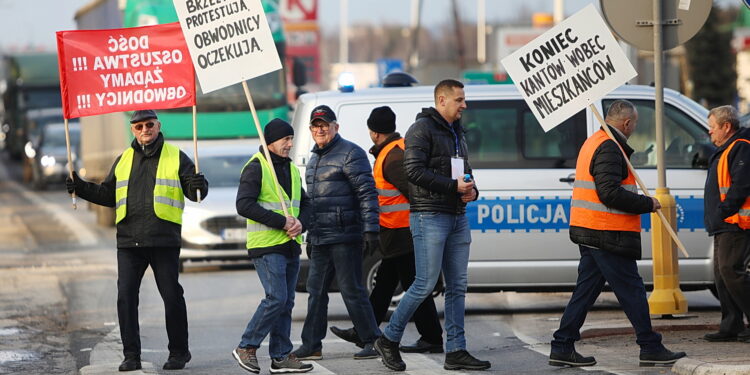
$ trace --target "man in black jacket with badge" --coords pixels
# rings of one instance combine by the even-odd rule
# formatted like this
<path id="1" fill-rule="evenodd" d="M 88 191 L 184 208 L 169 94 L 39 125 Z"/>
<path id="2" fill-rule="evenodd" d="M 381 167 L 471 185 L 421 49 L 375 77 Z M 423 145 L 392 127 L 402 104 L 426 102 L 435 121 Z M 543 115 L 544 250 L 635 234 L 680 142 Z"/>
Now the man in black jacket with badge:
<path id="1" fill-rule="evenodd" d="M 310 266 L 307 283 L 308 299 L 308 310 L 301 336 L 303 344 L 293 354 L 300 359 L 322 359 L 322 339 L 326 336 L 328 290 L 335 277 L 350 317 L 365 349 L 353 355 L 355 359 L 377 358 L 377 354 L 373 348 L 373 343 L 380 333 L 362 281 L 362 259 L 363 245 L 369 249 L 379 247 L 379 207 L 371 167 L 364 150 L 355 144 L 342 138 L 338 133 L 339 124 L 331 107 L 322 105 L 313 109 L 310 118 L 310 128 L 315 144 L 305 172 L 307 192 L 311 202 L 311 216 L 307 239 L 307 252 L 309 256 Z"/>
<path id="2" fill-rule="evenodd" d="M 435 107 L 424 108 L 406 134 L 405 141 L 404 166 L 409 180 L 410 228 L 413 237 L 416 272 L 416 279 L 406 292 L 375 345 L 376 350 L 381 354 L 385 366 L 394 371 L 405 371 L 406 365 L 400 357 L 399 346 L 406 325 L 422 302 L 430 295 L 442 271 L 445 279 L 445 324 L 446 338 L 444 368 L 448 370 L 484 370 L 492 367 L 490 362 L 477 359 L 467 351 L 464 325 L 465 303 L 468 275 L 468 263 L 471 240 L 471 235 L 466 212 L 466 204 L 477 199 L 478 193 L 473 181 L 472 170 L 468 160 L 468 149 L 460 119 L 466 106 L 464 86 L 460 81 L 446 79 L 437 84 L 434 90 Z"/>
<path id="3" fill-rule="evenodd" d="M 208 192 L 208 182 L 202 174 L 196 174 L 193 161 L 175 146 L 165 142 L 156 112 L 152 110 L 134 111 L 130 121 L 134 139 L 130 147 L 117 158 L 110 172 L 100 185 L 80 179 L 75 172 L 66 182 L 67 190 L 95 204 L 116 208 L 118 279 L 117 309 L 123 349 L 124 360 L 119 367 L 120 372 L 141 369 L 141 347 L 138 316 L 139 290 L 142 278 L 146 269 L 151 266 L 165 309 L 169 356 L 163 368 L 169 370 L 182 369 L 191 358 L 188 348 L 188 328 L 186 307 L 182 288 L 178 280 L 178 271 L 181 242 L 181 227 L 184 197 L 196 202 L 198 189 L 204 198 Z"/>

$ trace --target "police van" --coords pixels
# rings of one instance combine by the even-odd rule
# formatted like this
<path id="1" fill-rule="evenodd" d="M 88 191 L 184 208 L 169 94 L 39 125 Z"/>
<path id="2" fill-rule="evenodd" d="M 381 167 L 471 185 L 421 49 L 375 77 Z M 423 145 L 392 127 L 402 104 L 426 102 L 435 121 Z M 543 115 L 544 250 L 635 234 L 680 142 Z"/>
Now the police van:
<path id="1" fill-rule="evenodd" d="M 469 158 L 480 194 L 479 199 L 468 204 L 467 211 L 472 237 L 468 274 L 468 291 L 571 291 L 576 282 L 579 250 L 569 239 L 570 202 L 578 152 L 587 137 L 599 129 L 600 125 L 588 107 L 548 132 L 544 132 L 514 85 L 466 85 L 465 90 L 467 107 L 462 116 L 469 152 Z M 714 149 L 709 137 L 706 121 L 708 110 L 674 90 L 665 89 L 664 130 L 667 185 L 676 199 L 678 235 L 687 248 L 690 258 L 679 257 L 681 290 L 713 288 L 712 244 L 703 226 L 703 190 L 708 158 Z M 367 150 L 372 147 L 365 121 L 374 107 L 389 105 L 396 114 L 397 131 L 404 135 L 422 108 L 433 106 L 433 86 L 371 88 L 350 92 L 328 91 L 301 95 L 293 119 L 295 138 L 291 158 L 303 171 L 314 145 L 308 126 L 310 113 L 314 107 L 323 104 L 330 106 L 337 115 L 340 135 Z M 630 159 L 652 194 L 657 184 L 653 87 L 624 85 L 594 104 L 603 115 L 614 100 L 627 99 L 636 105 L 639 115 L 638 127 L 627 143 L 636 150 Z M 648 286 L 653 285 L 650 224 L 650 214 L 642 216 L 643 260 L 638 261 L 639 271 Z M 370 289 L 378 265 L 378 259 L 365 259 L 363 273 L 366 285 Z M 306 272 L 304 259 L 299 289 L 304 290 Z"/>

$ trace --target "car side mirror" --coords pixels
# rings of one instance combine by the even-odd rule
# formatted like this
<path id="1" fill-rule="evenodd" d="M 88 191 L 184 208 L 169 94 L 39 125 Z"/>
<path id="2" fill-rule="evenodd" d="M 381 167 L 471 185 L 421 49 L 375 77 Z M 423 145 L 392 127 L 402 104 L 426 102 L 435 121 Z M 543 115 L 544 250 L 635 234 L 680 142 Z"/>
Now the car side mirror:
<path id="1" fill-rule="evenodd" d="M 716 149 L 713 145 L 703 144 L 695 144 L 690 151 L 692 153 L 691 164 L 692 168 L 697 169 L 708 169 L 709 159 Z"/>

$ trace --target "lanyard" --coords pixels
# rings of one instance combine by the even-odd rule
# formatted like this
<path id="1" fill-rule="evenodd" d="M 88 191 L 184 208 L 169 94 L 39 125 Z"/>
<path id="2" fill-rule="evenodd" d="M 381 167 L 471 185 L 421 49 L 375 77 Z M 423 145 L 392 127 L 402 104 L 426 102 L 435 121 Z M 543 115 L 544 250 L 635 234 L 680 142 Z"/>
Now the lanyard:
<path id="1" fill-rule="evenodd" d="M 459 140 L 457 134 L 453 128 L 453 123 L 449 124 L 449 128 L 454 138 L 455 156 L 457 157 L 461 156 L 459 155 L 460 153 Z"/>

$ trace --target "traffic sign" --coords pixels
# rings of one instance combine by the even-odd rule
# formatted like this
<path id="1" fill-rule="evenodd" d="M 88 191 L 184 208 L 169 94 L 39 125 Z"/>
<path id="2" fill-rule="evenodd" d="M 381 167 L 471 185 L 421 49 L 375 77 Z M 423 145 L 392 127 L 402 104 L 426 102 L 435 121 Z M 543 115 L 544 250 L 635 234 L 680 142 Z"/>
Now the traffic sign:
<path id="1" fill-rule="evenodd" d="M 617 36 L 641 50 L 654 51 L 653 10 L 653 0 L 600 0 L 600 5 L 605 19 Z M 700 29 L 705 22 L 711 9 L 712 1 L 670 0 L 662 0 L 663 50 L 674 48 L 692 38 Z M 750 0 L 744 0 L 746 5 Z"/>

